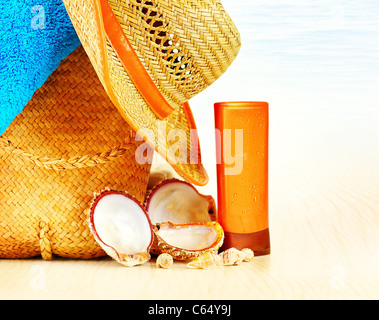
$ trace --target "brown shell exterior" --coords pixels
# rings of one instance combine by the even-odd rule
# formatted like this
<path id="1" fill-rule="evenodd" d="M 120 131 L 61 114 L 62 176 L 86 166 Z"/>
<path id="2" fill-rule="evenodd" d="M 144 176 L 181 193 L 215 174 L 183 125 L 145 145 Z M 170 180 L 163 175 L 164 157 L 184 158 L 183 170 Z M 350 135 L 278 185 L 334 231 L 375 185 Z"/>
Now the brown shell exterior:
<path id="1" fill-rule="evenodd" d="M 207 252 L 217 255 L 219 250 L 223 243 L 224 239 L 224 233 L 223 229 L 219 223 L 215 222 L 209 222 L 188 224 L 184 224 L 180 225 L 167 222 L 168 223 L 157 224 L 154 229 L 154 235 L 155 233 L 153 244 L 151 248 L 150 253 L 155 255 L 159 255 L 163 253 L 167 253 L 171 255 L 173 259 L 182 261 L 196 258 Z M 214 243 L 210 247 L 200 250 L 191 250 L 180 248 L 178 248 L 167 243 L 157 234 L 161 225 L 169 225 L 173 227 L 187 227 L 199 225 L 205 225 L 211 227 L 215 229 L 217 233 L 217 237 Z"/>

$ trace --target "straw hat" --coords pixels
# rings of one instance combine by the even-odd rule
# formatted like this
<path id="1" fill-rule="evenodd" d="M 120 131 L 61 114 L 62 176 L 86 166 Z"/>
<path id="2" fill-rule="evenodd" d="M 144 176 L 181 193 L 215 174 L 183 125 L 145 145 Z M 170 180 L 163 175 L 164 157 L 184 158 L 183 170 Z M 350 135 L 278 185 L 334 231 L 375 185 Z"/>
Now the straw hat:
<path id="1" fill-rule="evenodd" d="M 240 48 L 240 35 L 219 0 L 63 0 L 69 15 L 81 41 L 99 77 L 109 96 L 124 118 L 135 131 L 142 130 L 146 142 L 166 159 L 184 179 L 198 185 L 205 185 L 208 181 L 208 176 L 201 162 L 199 143 L 194 119 L 187 101 L 210 85 L 225 72 L 237 55 Z"/>

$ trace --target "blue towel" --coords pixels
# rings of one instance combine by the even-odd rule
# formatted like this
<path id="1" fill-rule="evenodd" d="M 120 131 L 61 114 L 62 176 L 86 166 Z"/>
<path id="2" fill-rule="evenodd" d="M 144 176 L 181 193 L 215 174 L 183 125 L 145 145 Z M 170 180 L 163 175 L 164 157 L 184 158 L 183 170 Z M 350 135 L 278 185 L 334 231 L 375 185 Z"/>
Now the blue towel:
<path id="1" fill-rule="evenodd" d="M 41 87 L 54 70 L 56 70 L 60 63 L 65 58 L 79 46 L 80 42 L 73 27 L 63 4 L 62 0 L 0 0 L 0 136 L 23 109 L 32 97 L 34 92 Z"/>

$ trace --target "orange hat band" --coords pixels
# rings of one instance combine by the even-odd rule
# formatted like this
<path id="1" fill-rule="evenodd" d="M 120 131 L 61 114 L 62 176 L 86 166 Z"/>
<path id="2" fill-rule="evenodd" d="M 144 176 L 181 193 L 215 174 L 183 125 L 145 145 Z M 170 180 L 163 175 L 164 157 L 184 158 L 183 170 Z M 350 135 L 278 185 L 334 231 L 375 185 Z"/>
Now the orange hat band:
<path id="1" fill-rule="evenodd" d="M 97 11 L 97 18 L 100 29 L 104 31 L 103 38 L 106 37 L 111 44 L 119 58 L 124 68 L 143 98 L 160 120 L 164 119 L 170 115 L 175 109 L 167 102 L 149 75 L 130 43 L 123 31 L 114 13 L 107 0 L 94 0 Z M 104 65 L 104 76 L 108 92 L 109 92 L 111 96 L 115 97 L 111 86 L 108 68 Z M 106 55 L 105 40 L 103 44 L 104 49 L 103 56 L 103 63 L 106 64 L 107 59 Z"/>

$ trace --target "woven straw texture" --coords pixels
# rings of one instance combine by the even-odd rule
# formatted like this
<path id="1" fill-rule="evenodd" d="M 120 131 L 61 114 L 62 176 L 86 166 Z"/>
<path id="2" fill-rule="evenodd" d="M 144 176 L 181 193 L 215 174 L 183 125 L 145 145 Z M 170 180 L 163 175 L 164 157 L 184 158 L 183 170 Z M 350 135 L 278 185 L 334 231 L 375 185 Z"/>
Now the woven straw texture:
<path id="1" fill-rule="evenodd" d="M 167 130 L 183 129 L 187 137 L 185 148 L 189 151 L 186 159 L 179 158 L 175 146 L 179 142 L 167 140 L 167 133 L 159 130 L 157 123 L 159 119 L 149 107 L 123 67 L 117 54 L 109 42 L 107 42 L 107 66 L 113 91 L 117 99 L 121 114 L 135 129 L 144 128 L 151 130 L 155 135 L 148 139 L 158 152 L 164 150 L 163 154 L 185 180 L 192 176 L 191 182 L 203 184 L 206 174 L 202 166 L 200 153 L 196 154 L 196 148 L 190 138 L 190 129 L 195 125 L 189 120 L 192 116 L 183 108 L 182 104 L 209 86 L 225 72 L 237 55 L 241 45 L 238 31 L 219 0 L 111 0 L 107 0 L 129 41 L 153 81 L 168 102 L 175 107 L 175 111 L 164 120 Z M 101 65 L 102 60 L 99 46 L 101 33 L 96 22 L 96 14 L 94 8 L 94 0 L 63 0 L 64 3 L 80 39 L 92 62 L 103 84 L 104 84 L 104 70 Z M 197 155 L 199 159 L 196 164 L 193 160 Z"/>
<path id="2" fill-rule="evenodd" d="M 2 182 L 0 186 L 0 258 L 28 258 L 40 255 L 45 259 L 52 259 L 54 255 L 63 257 L 88 259 L 104 256 L 105 252 L 99 246 L 90 232 L 87 219 L 86 210 L 90 205 L 94 193 L 107 188 L 126 191 L 140 202 L 144 201 L 151 166 L 136 164 L 135 151 L 142 142 L 135 142 L 135 134 L 121 116 L 110 100 L 102 86 L 83 48 L 79 47 L 75 52 L 68 57 L 36 93 L 33 98 L 0 139 L 0 176 Z"/>

